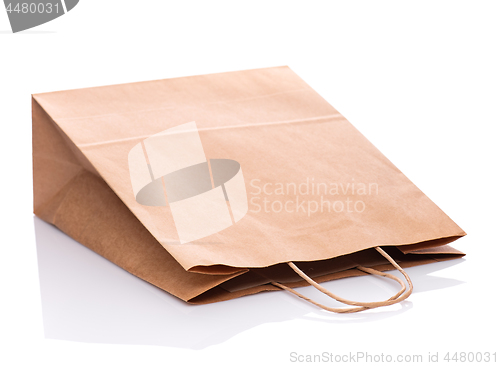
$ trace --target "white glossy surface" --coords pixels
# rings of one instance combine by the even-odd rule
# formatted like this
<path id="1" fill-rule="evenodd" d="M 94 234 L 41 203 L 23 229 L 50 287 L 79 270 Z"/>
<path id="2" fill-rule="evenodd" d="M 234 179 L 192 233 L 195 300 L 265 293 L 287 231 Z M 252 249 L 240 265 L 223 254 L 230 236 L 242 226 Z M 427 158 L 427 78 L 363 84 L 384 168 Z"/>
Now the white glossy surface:
<path id="1" fill-rule="evenodd" d="M 441 360 L 446 352 L 496 352 L 500 362 L 498 296 L 499 242 L 497 232 L 499 217 L 499 159 L 500 29 L 498 2 L 349 2 L 169 2 L 146 2 L 85 0 L 65 16 L 23 34 L 10 34 L 5 12 L 0 8 L 0 117 L 2 142 L 0 146 L 2 205 L 0 212 L 0 365 L 65 365 L 290 364 L 290 352 L 303 354 L 363 352 L 391 354 L 440 354 Z M 352 315 L 327 314 L 283 292 L 261 294 L 210 305 L 190 306 L 116 267 L 32 215 L 30 93 L 270 66 L 287 64 L 336 108 L 470 235 L 452 245 L 468 254 L 465 259 L 408 269 L 416 291 L 404 304 Z M 392 283 L 369 277 L 335 281 L 325 286 L 342 296 L 363 300 L 383 299 L 397 290 Z M 329 301 L 308 287 L 302 291 L 317 300 Z"/>
<path id="2" fill-rule="evenodd" d="M 102 343 L 157 345 L 196 349 L 200 349 L 219 344 L 247 330 L 263 324 L 309 318 L 313 315 L 324 317 L 323 312 L 302 303 L 286 293 L 268 293 L 205 306 L 189 305 L 128 273 L 76 242 L 52 226 L 35 217 L 34 220 L 45 337 L 52 339 Z M 389 297 L 399 286 L 370 278 L 342 280 L 326 284 L 329 289 L 348 296 L 368 299 Z M 415 293 L 444 289 L 462 284 L 460 280 L 433 276 L 434 272 L 459 264 L 465 260 L 458 260 L 432 264 L 409 269 L 410 274 L 417 287 Z M 410 302 L 401 307 L 378 314 L 360 314 L 350 317 L 358 320 L 381 319 L 412 309 Z M 342 319 L 342 317 L 328 315 L 324 320 Z M 312 289 L 302 289 L 304 293 L 314 296 Z"/>

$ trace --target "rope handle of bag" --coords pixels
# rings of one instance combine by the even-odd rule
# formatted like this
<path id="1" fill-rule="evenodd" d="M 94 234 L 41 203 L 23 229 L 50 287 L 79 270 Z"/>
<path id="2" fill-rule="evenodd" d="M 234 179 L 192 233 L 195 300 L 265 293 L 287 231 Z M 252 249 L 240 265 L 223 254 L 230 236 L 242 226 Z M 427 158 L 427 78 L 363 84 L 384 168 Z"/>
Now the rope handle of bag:
<path id="1" fill-rule="evenodd" d="M 386 273 L 362 266 L 355 267 L 366 273 L 388 278 L 397 282 L 401 285 L 401 289 L 397 294 L 386 300 L 374 302 L 364 302 L 348 300 L 334 294 L 320 285 L 308 276 L 302 271 L 292 262 L 286 262 L 298 275 L 318 290 L 330 297 L 338 301 L 347 305 L 351 305 L 354 307 L 340 308 L 336 308 L 325 306 L 278 282 L 270 282 L 275 286 L 279 287 L 325 310 L 336 313 L 353 313 L 375 308 L 392 305 L 401 302 L 409 297 L 413 290 L 413 285 L 409 276 L 384 250 L 379 247 L 374 248 L 391 263 L 405 278 L 409 286 L 408 291 L 403 281 L 397 277 Z"/>

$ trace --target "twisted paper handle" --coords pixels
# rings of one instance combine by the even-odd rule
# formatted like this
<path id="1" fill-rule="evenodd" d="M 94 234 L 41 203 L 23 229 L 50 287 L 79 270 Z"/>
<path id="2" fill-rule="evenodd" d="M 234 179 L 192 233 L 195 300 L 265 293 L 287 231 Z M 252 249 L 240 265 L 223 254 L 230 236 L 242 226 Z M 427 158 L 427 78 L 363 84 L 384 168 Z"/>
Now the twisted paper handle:
<path id="1" fill-rule="evenodd" d="M 409 285 L 409 289 L 406 293 L 406 286 L 402 280 L 392 275 L 369 268 L 361 266 L 355 267 L 364 272 L 371 274 L 389 278 L 399 283 L 402 287 L 398 293 L 385 301 L 371 302 L 361 302 L 344 299 L 332 293 L 313 280 L 303 272 L 292 262 L 287 262 L 288 265 L 302 278 L 317 289 L 330 297 L 345 304 L 355 306 L 350 308 L 335 308 L 326 306 L 319 303 L 282 284 L 273 281 L 272 284 L 283 289 L 288 291 L 297 296 L 325 310 L 337 313 L 354 313 L 374 308 L 392 305 L 400 302 L 409 297 L 413 290 L 413 285 L 409 276 L 386 252 L 379 247 L 374 248 L 383 256 L 401 273 L 402 273 Z"/>

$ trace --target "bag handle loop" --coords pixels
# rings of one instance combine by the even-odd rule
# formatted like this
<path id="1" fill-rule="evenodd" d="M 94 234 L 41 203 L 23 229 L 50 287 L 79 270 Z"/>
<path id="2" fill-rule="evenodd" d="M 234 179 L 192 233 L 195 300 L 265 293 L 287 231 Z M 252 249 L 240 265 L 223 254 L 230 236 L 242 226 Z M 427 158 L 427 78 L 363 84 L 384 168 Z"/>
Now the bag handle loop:
<path id="1" fill-rule="evenodd" d="M 328 296 L 347 305 L 352 305 L 355 307 L 345 308 L 335 308 L 326 306 L 315 301 L 284 285 L 273 281 L 272 284 L 285 290 L 325 310 L 336 313 L 353 313 L 375 308 L 392 305 L 400 302 L 409 297 L 413 290 L 413 285 L 409 276 L 384 250 L 379 247 L 374 248 L 383 256 L 401 273 L 402 273 L 409 285 L 409 290 L 406 292 L 406 286 L 402 280 L 392 275 L 366 267 L 361 266 L 355 267 L 364 272 L 371 274 L 389 278 L 399 283 L 402 287 L 398 293 L 385 301 L 371 302 L 364 302 L 347 300 L 334 294 L 323 287 L 313 280 L 302 271 L 292 262 L 287 262 L 288 265 L 301 277 L 311 285 Z"/>

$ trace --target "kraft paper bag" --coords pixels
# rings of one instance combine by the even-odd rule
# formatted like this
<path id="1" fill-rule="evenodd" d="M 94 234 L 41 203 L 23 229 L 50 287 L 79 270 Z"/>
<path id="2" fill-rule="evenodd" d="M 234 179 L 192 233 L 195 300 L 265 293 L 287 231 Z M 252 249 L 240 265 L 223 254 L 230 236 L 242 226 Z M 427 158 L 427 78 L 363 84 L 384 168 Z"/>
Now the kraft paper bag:
<path id="1" fill-rule="evenodd" d="M 399 302 L 411 293 L 411 282 L 402 268 L 464 256 L 447 244 L 466 234 L 338 112 L 287 67 L 270 68 L 47 93 L 33 95 L 33 165 L 35 214 L 94 251 L 133 274 L 190 303 L 210 303 L 268 290 L 286 289 L 298 295 L 292 288 L 310 284 L 323 291 L 318 282 L 370 273 L 391 278 L 406 286 L 400 279 L 382 272 L 395 267 L 402 272 L 410 286 L 403 296 L 399 293 L 382 305 Z M 350 312 L 377 306 L 337 298 L 340 302 L 360 306 Z"/>

